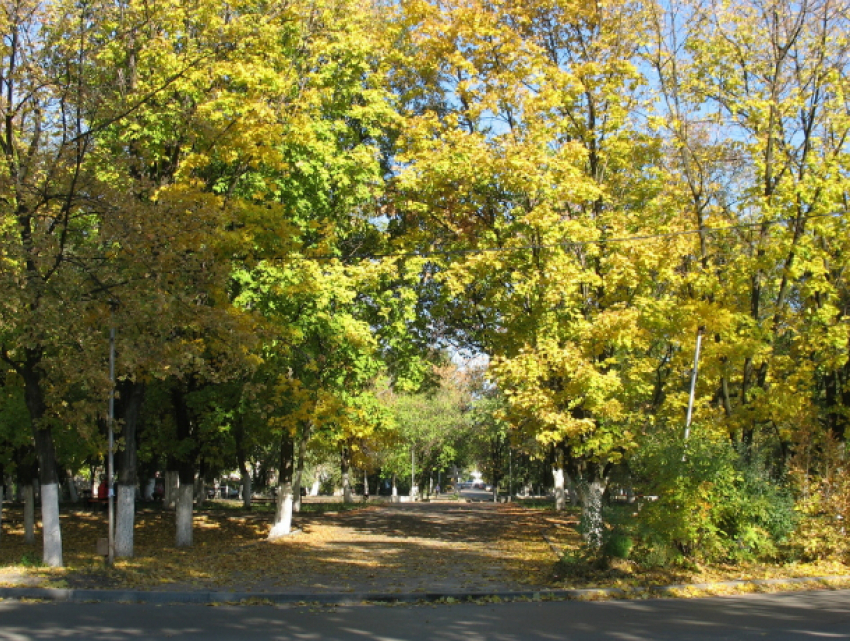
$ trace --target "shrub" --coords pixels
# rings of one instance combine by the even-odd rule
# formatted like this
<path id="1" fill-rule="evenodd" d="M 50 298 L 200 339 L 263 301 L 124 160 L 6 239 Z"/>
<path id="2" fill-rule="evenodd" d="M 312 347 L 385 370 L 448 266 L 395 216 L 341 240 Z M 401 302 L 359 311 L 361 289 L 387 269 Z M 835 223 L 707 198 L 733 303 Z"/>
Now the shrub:
<path id="1" fill-rule="evenodd" d="M 695 426 L 686 445 L 681 437 L 656 439 L 646 444 L 634 461 L 633 467 L 642 479 L 644 494 L 659 498 L 642 503 L 636 529 L 639 540 L 638 552 L 645 563 L 662 564 L 690 559 L 708 561 L 723 559 L 736 560 L 776 555 L 776 545 L 787 537 L 794 524 L 793 502 L 787 489 L 773 481 L 758 462 L 741 457 L 726 438 Z"/>
<path id="2" fill-rule="evenodd" d="M 827 559 L 831 560 L 850 561 L 850 539 L 847 535 L 847 524 L 850 520 L 850 476 L 847 472 L 848 460 L 846 445 L 830 434 L 804 428 L 798 432 L 794 458 L 791 463 L 792 475 L 799 498 L 797 507 L 800 517 L 798 526 L 791 539 L 792 548 L 806 561 Z"/>
<path id="3" fill-rule="evenodd" d="M 606 558 L 628 559 L 634 544 L 633 539 L 628 535 L 622 532 L 615 530 L 606 533 L 603 539 L 602 553 Z"/>

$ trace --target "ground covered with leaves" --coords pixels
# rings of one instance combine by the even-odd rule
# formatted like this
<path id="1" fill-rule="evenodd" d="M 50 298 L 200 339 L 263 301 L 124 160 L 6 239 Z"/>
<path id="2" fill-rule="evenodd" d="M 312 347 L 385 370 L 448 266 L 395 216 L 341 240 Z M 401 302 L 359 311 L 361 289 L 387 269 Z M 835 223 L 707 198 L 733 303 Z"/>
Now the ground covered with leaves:
<path id="1" fill-rule="evenodd" d="M 137 517 L 135 556 L 108 568 L 96 553 L 96 540 L 107 535 L 105 513 L 66 509 L 62 517 L 66 568 L 54 569 L 40 567 L 40 531 L 36 532 L 36 544 L 24 543 L 21 508 L 5 509 L 0 542 L 0 585 L 24 584 L 87 588 L 113 588 L 271 592 L 301 594 L 342 593 L 399 593 L 470 592 L 579 587 L 639 587 L 679 583 L 699 583 L 738 579 L 836 575 L 850 575 L 850 568 L 840 563 L 669 567 L 646 569 L 624 559 L 607 564 L 558 563 L 560 557 L 580 544 L 577 515 L 523 507 L 516 504 L 460 503 L 426 503 L 359 507 L 343 511 L 340 506 L 308 506 L 294 521 L 300 532 L 284 539 L 266 541 L 271 521 L 271 510 L 260 508 L 248 512 L 231 505 L 199 510 L 195 515 L 193 548 L 174 548 L 174 512 L 142 508 Z"/>

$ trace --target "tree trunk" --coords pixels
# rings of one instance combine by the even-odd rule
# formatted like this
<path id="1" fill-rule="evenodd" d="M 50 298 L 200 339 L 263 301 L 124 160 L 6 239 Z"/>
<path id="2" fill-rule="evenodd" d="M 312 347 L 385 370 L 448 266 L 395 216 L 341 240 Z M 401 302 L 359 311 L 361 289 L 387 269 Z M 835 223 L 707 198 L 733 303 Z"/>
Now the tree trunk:
<path id="1" fill-rule="evenodd" d="M 310 496 L 318 496 L 321 488 L 321 473 L 318 468 L 315 473 L 313 483 L 310 492 Z"/>
<path id="2" fill-rule="evenodd" d="M 145 482 L 142 491 L 142 499 L 147 502 L 153 501 L 155 488 L 156 480 L 155 478 L 148 478 Z"/>
<path id="3" fill-rule="evenodd" d="M 604 478 L 597 477 L 587 482 L 582 481 L 578 485 L 582 507 L 582 535 L 587 545 L 592 549 L 597 550 L 601 548 L 603 535 L 602 502 L 604 492 L 607 484 Z"/>
<path id="4" fill-rule="evenodd" d="M 79 496 L 74 478 L 72 471 L 69 468 L 66 472 L 66 479 L 69 497 L 69 501 L 75 504 L 79 502 Z"/>
<path id="5" fill-rule="evenodd" d="M 364 469 L 363 473 L 364 475 L 364 491 L 363 498 L 364 496 L 364 501 L 368 501 L 369 497 L 369 481 L 368 472 Z"/>
<path id="6" fill-rule="evenodd" d="M 174 469 L 170 469 L 165 472 L 164 479 L 164 487 L 163 508 L 168 509 L 172 509 L 176 506 L 179 484 L 179 473 Z"/>
<path id="7" fill-rule="evenodd" d="M 279 482 L 274 523 L 268 536 L 271 539 L 289 535 L 291 531 L 293 508 L 293 490 L 292 485 L 293 471 L 294 443 L 291 435 L 283 434 L 281 445 Z"/>
<path id="8" fill-rule="evenodd" d="M 115 542 L 115 557 L 132 557 L 134 553 L 134 529 L 135 507 L 135 486 L 119 483 L 117 492 L 116 507 Z"/>
<path id="9" fill-rule="evenodd" d="M 353 499 L 351 490 L 349 472 L 350 474 L 350 452 L 348 446 L 344 445 L 341 450 L 341 471 L 343 494 L 343 499 L 344 503 L 348 504 L 353 502 Z"/>
<path id="10" fill-rule="evenodd" d="M 252 505 L 252 477 L 248 470 L 244 462 L 240 464 L 241 493 L 242 493 L 243 508 L 247 509 L 251 509 Z"/>
<path id="11" fill-rule="evenodd" d="M 252 479 L 247 466 L 247 456 L 245 446 L 245 431 L 241 414 L 236 417 L 234 425 L 234 437 L 236 448 L 236 452 L 238 467 L 240 474 L 241 493 L 244 509 L 250 510 L 252 506 Z"/>
<path id="12" fill-rule="evenodd" d="M 34 485 L 30 482 L 20 486 L 23 500 L 24 524 L 24 541 L 29 544 L 35 543 L 34 526 L 35 500 Z"/>
<path id="13" fill-rule="evenodd" d="M 298 444 L 297 466 L 295 471 L 293 483 L 293 511 L 300 514 L 301 508 L 301 490 L 303 478 L 303 473 L 307 451 L 307 445 L 310 434 L 312 430 L 312 426 L 310 423 L 303 425 Z"/>
<path id="14" fill-rule="evenodd" d="M 571 506 L 576 507 L 580 504 L 576 483 L 569 475 L 566 475 L 568 498 Z"/>
<path id="15" fill-rule="evenodd" d="M 17 466 L 17 486 L 18 500 L 23 502 L 24 508 L 24 539 L 26 543 L 31 544 L 35 542 L 34 526 L 35 518 L 35 499 L 34 484 L 38 475 L 34 452 L 29 448 L 23 448 L 15 449 L 15 458 Z"/>
<path id="16" fill-rule="evenodd" d="M 63 567 L 62 546 L 59 512 L 59 483 L 53 483 L 41 484 L 40 489 L 43 543 L 43 563 L 50 567 Z"/>
<path id="17" fill-rule="evenodd" d="M 43 423 L 43 418 L 46 411 L 46 405 L 41 384 L 42 376 L 39 369 L 42 359 L 40 349 L 30 348 L 26 350 L 26 361 L 18 371 L 24 381 L 24 389 L 26 405 L 29 412 L 38 461 L 41 492 L 43 547 L 43 563 L 50 567 L 61 567 L 63 563 L 61 528 L 59 518 L 59 480 L 57 470 L 54 441 L 51 428 Z"/>
<path id="18" fill-rule="evenodd" d="M 199 473 L 195 479 L 193 484 L 194 490 L 194 501 L 199 507 L 202 507 L 206 498 L 206 493 L 204 475 L 203 473 Z"/>
<path id="19" fill-rule="evenodd" d="M 563 511 L 566 507 L 565 484 L 565 475 L 563 467 L 553 466 L 554 487 L 555 505 L 556 511 Z"/>
<path id="20" fill-rule="evenodd" d="M 397 484 L 397 479 L 396 474 L 392 474 L 392 479 L 391 502 L 395 503 L 399 502 Z"/>
<path id="21" fill-rule="evenodd" d="M 176 547 L 191 547 L 193 543 L 193 501 L 194 487 L 193 478 L 194 474 L 184 482 L 183 479 L 184 475 L 181 474 L 180 484 L 177 491 L 176 514 Z"/>
<path id="22" fill-rule="evenodd" d="M 184 453 L 178 464 L 178 477 L 179 487 L 177 493 L 176 518 L 176 547 L 188 547 L 192 545 L 193 534 L 192 530 L 194 489 L 196 462 L 198 458 L 198 446 L 194 439 L 194 425 L 181 382 L 176 382 L 171 391 L 178 442 L 184 447 Z M 188 387 L 191 388 L 191 379 Z"/>
<path id="23" fill-rule="evenodd" d="M 119 392 L 118 415 L 122 420 L 123 449 L 118 453 L 118 485 L 115 533 L 115 557 L 133 557 L 134 548 L 135 491 L 138 479 L 137 468 L 137 434 L 145 393 L 144 384 L 126 380 L 119 384 Z"/>
<path id="24" fill-rule="evenodd" d="M 0 539 L 2 539 L 2 524 L 3 510 L 4 492 L 3 479 L 0 475 Z"/>

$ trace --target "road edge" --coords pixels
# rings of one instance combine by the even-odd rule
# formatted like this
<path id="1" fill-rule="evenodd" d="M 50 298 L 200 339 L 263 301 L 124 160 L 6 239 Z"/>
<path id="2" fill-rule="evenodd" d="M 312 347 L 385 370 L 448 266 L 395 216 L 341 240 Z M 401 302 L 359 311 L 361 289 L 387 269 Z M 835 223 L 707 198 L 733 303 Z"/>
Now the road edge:
<path id="1" fill-rule="evenodd" d="M 850 576 L 825 576 L 723 581 L 706 583 L 614 588 L 549 589 L 537 590 L 463 592 L 431 592 L 398 594 L 380 593 L 342 593 L 308 594 L 218 591 L 161 591 L 18 587 L 0 588 L 0 600 L 90 603 L 101 602 L 120 603 L 183 604 L 208 605 L 354 605 L 377 604 L 490 602 L 531 601 L 598 600 L 639 598 L 691 598 L 765 591 L 828 589 L 839 589 L 850 587 Z"/>

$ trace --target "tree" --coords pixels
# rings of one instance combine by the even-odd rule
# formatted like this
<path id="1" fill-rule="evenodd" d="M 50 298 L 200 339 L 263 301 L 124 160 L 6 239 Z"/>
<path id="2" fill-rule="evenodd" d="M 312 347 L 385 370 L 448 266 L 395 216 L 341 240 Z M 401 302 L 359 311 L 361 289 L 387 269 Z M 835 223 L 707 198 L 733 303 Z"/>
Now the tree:
<path id="1" fill-rule="evenodd" d="M 659 148 L 633 118 L 634 111 L 644 105 L 637 59 L 645 17 L 640 7 L 628 2 L 580 7 L 566 3 L 503 3 L 497 6 L 483 3 L 406 4 L 410 47 L 424 59 L 410 93 L 410 136 L 401 159 L 405 164 L 399 178 L 410 214 L 428 216 L 430 228 L 410 232 L 413 244 L 438 243 L 445 254 L 437 257 L 435 311 L 452 330 L 452 339 L 492 356 L 491 377 L 506 396 L 505 419 L 541 444 L 562 446 L 583 496 L 590 540 L 598 546 L 601 529 L 600 500 L 611 469 L 635 445 L 630 422 L 633 358 L 648 342 L 633 303 L 653 297 L 658 284 L 649 274 L 672 274 L 675 265 L 656 247 L 611 241 L 678 223 L 665 218 L 657 198 L 662 185 L 650 169 Z"/>

